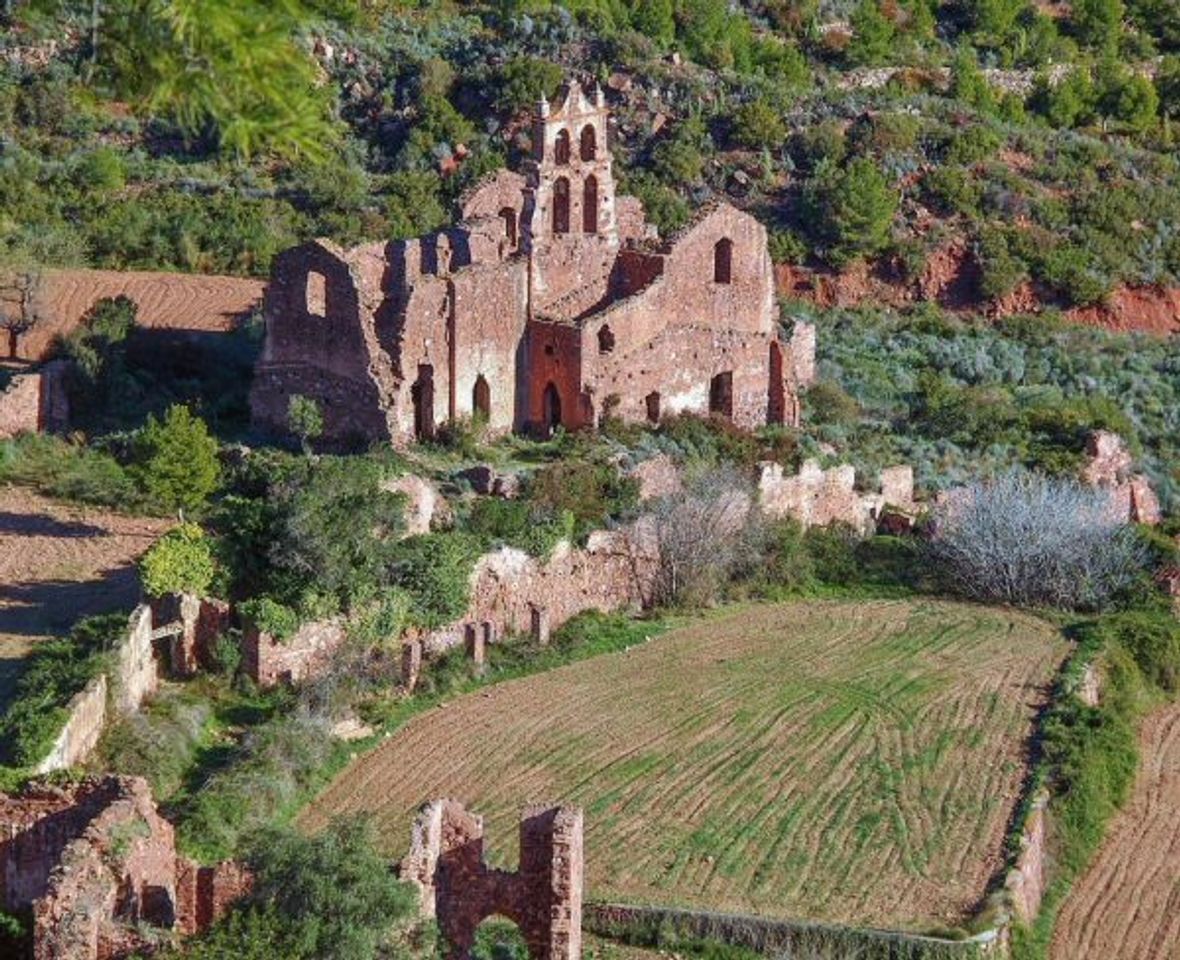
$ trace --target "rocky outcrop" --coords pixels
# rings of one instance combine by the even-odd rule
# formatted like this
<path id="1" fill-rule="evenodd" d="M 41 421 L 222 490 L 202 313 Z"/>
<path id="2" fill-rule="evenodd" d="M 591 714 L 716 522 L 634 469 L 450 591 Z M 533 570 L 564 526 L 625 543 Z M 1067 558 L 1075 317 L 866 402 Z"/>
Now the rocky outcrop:
<path id="1" fill-rule="evenodd" d="M 910 515 L 915 511 L 912 468 L 905 466 L 891 467 L 881 472 L 881 493 L 864 493 L 857 491 L 855 469 L 849 465 L 840 465 L 824 471 L 815 460 L 807 460 L 796 475 L 787 475 L 781 465 L 769 462 L 762 464 L 758 485 L 759 503 L 762 512 L 772 518 L 791 517 L 805 527 L 843 523 L 862 534 L 873 533 L 887 506 Z"/>
<path id="2" fill-rule="evenodd" d="M 1161 510 L 1159 501 L 1147 478 L 1141 474 L 1132 474 L 1134 461 L 1122 438 L 1110 431 L 1096 431 L 1088 438 L 1086 454 L 1088 459 L 1082 471 L 1082 480 L 1090 486 L 1110 492 L 1112 515 L 1123 521 L 1155 525 L 1161 521 Z"/>

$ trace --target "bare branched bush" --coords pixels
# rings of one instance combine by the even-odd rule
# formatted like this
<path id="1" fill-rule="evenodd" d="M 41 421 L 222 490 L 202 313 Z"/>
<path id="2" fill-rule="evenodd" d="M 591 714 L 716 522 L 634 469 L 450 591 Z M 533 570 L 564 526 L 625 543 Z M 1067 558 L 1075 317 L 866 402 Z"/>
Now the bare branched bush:
<path id="1" fill-rule="evenodd" d="M 950 498 L 937 512 L 928 551 L 933 570 L 957 592 L 976 600 L 1077 609 L 1099 609 L 1115 592 L 1131 583 L 1146 561 L 1133 529 L 1114 515 L 1109 492 L 1035 474 L 1013 472 L 991 482 L 973 484 Z"/>
<path id="2" fill-rule="evenodd" d="M 754 497 L 750 482 L 734 468 L 714 468 L 687 478 L 680 492 L 654 501 L 648 513 L 660 556 L 653 598 L 657 604 L 694 606 L 712 603 L 734 570 L 747 563 L 758 550 L 758 513 L 753 509 Z"/>

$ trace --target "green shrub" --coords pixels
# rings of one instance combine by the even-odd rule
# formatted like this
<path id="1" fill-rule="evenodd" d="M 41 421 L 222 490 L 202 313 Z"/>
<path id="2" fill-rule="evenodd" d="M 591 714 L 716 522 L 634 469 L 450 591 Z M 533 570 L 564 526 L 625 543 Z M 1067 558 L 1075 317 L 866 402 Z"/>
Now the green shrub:
<path id="1" fill-rule="evenodd" d="M 533 501 L 550 512 L 550 516 L 561 518 L 567 515 L 574 517 L 573 536 L 580 541 L 590 532 L 605 525 L 609 518 L 620 518 L 629 514 L 638 502 L 638 482 L 632 478 L 622 477 L 612 463 L 569 458 L 546 466 L 536 472 L 530 485 L 530 495 Z"/>
<path id="2" fill-rule="evenodd" d="M 532 57 L 523 56 L 514 58 L 501 67 L 495 80 L 495 106 L 497 110 L 512 114 L 532 109 L 541 98 L 552 99 L 556 94 L 563 78 L 562 67 L 552 62 Z"/>
<path id="3" fill-rule="evenodd" d="M 445 532 L 411 536 L 400 542 L 390 554 L 389 575 L 392 582 L 408 592 L 412 601 L 411 618 L 414 623 L 426 629 L 432 629 L 455 619 L 465 611 L 469 600 L 470 577 L 479 553 L 479 542 L 471 535 L 459 532 Z"/>
<path id="4" fill-rule="evenodd" d="M 786 136 L 787 128 L 779 112 L 769 102 L 759 99 L 741 105 L 734 113 L 732 132 L 734 140 L 741 145 L 755 150 L 780 146 Z"/>
<path id="5" fill-rule="evenodd" d="M 136 461 L 133 473 L 151 503 L 163 510 L 195 510 L 204 505 L 208 497 L 217 488 L 220 472 L 217 440 L 211 436 L 205 423 L 185 406 L 175 405 L 170 407 L 162 421 L 151 415 L 137 439 Z"/>
<path id="6" fill-rule="evenodd" d="M 573 539 L 575 518 L 570 511 L 539 507 L 522 500 L 510 500 L 492 497 L 477 500 L 464 526 L 467 531 L 489 546 L 501 544 L 521 549 L 536 557 L 547 558 L 559 541 Z"/>
<path id="7" fill-rule="evenodd" d="M 300 616 L 295 610 L 283 603 L 267 596 L 262 596 L 249 599 L 238 606 L 239 613 L 260 631 L 269 634 L 280 641 L 292 637 L 300 625 Z"/>
<path id="8" fill-rule="evenodd" d="M 148 596 L 159 597 L 169 594 L 186 593 L 206 596 L 213 581 L 215 570 L 212 549 L 200 525 L 185 523 L 164 535 L 144 554 L 139 563 L 140 578 Z"/>
<path id="9" fill-rule="evenodd" d="M 859 416 L 859 407 L 855 400 L 836 382 L 821 380 L 808 388 L 803 396 L 809 419 L 817 423 L 846 424 L 854 422 Z"/>
<path id="10" fill-rule="evenodd" d="M 398 920 L 409 920 L 416 902 L 414 889 L 398 880 L 376 848 L 374 830 L 367 819 L 335 819 L 328 828 L 311 837 L 293 830 L 266 829 L 251 840 L 246 858 L 255 881 L 243 909 L 262 912 L 280 920 L 271 942 L 276 955 L 293 960 L 376 960 Z"/>
<path id="11" fill-rule="evenodd" d="M 55 435 L 24 435 L 12 440 L 0 441 L 0 481 L 31 486 L 46 495 L 65 500 L 93 504 L 133 511 L 141 505 L 141 495 L 130 473 L 108 454 L 90 447 L 71 443 Z"/>

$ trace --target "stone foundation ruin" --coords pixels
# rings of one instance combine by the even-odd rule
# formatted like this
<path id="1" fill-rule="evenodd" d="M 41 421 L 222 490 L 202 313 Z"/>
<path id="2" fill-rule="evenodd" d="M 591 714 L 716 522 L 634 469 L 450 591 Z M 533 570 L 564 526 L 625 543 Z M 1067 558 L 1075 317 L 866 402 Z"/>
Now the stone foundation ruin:
<path id="1" fill-rule="evenodd" d="M 145 948 L 167 931 L 189 934 L 204 930 L 250 887 L 245 869 L 230 861 L 207 868 L 177 854 L 172 826 L 158 814 L 145 779 L 112 775 L 87 779 L 65 788 L 36 782 L 17 795 L 0 794 L 0 907 L 9 912 L 32 911 L 34 960 L 116 960 Z"/>
<path id="2" fill-rule="evenodd" d="M 519 870 L 515 872 L 489 868 L 484 861 L 484 829 L 482 817 L 467 811 L 460 802 L 443 798 L 423 805 L 413 827 L 411 850 L 401 864 L 401 877 L 419 888 L 422 918 L 435 919 L 446 942 L 448 960 L 464 960 L 469 957 L 480 922 L 499 913 L 518 924 L 533 960 L 579 960 L 581 953 L 581 922 L 583 883 L 583 815 L 580 809 L 564 806 L 530 806 L 521 813 Z"/>

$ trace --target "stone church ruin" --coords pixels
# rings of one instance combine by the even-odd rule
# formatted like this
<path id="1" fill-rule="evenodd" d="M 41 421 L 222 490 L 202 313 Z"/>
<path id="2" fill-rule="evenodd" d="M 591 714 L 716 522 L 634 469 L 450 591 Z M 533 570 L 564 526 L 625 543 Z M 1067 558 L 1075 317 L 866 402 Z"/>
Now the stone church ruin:
<path id="1" fill-rule="evenodd" d="M 346 250 L 321 239 L 278 256 L 265 300 L 266 338 L 252 393 L 252 414 L 257 425 L 283 433 L 292 395 L 314 397 L 324 412 L 326 443 L 429 440 L 444 423 L 479 416 L 495 431 L 548 432 L 597 425 L 607 415 L 644 423 L 683 411 L 719 414 L 745 427 L 798 421 L 798 389 L 814 377 L 814 329 L 800 324 L 790 338 L 780 337 L 772 267 L 765 229 L 756 219 L 725 203 L 709 203 L 675 236 L 661 240 L 636 198 L 617 195 L 607 141 L 608 112 L 601 89 L 588 93 L 572 81 L 555 107 L 541 100 L 534 117 L 533 153 L 521 172 L 502 170 L 479 183 L 460 200 L 460 221 L 449 229 L 413 240 L 370 243 Z"/>

